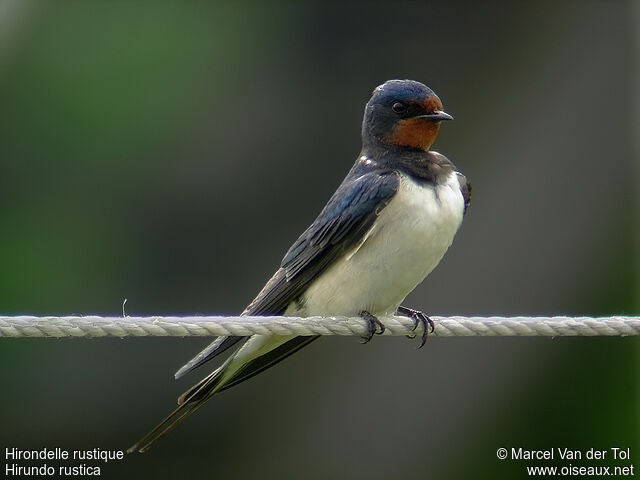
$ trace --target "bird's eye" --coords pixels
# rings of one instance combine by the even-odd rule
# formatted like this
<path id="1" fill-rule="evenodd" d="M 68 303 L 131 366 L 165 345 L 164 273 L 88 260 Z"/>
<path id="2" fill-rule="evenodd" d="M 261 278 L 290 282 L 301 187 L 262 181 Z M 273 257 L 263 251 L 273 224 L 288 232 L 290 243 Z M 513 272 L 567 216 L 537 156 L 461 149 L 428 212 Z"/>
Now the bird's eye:
<path id="1" fill-rule="evenodd" d="M 396 113 L 403 113 L 406 109 L 407 108 L 405 104 L 400 102 L 397 102 L 392 105 L 392 110 Z"/>

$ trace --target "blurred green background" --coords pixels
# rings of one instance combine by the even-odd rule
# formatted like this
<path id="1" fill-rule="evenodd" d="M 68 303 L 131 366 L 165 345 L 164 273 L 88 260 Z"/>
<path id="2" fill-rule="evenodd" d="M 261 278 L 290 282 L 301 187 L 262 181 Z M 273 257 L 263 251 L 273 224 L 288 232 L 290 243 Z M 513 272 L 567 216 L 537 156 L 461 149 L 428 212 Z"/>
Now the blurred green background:
<path id="1" fill-rule="evenodd" d="M 293 240 L 311 222 L 357 157 L 362 109 L 373 88 L 389 78 L 413 78 L 432 86 L 456 121 L 444 125 L 435 148 L 449 156 L 474 184 L 474 199 L 461 231 L 442 263 L 406 302 L 431 314 L 544 314 L 595 315 L 640 313 L 638 157 L 640 108 L 638 2 L 440 2 L 332 3 L 50 2 L 0 1 L 0 311 L 6 314 L 119 314 L 126 297 L 128 315 L 239 313 L 262 287 Z M 305 478 L 394 479 L 525 478 L 524 462 L 496 460 L 497 447 L 552 448 L 631 447 L 632 462 L 640 469 L 640 344 L 637 338 L 432 338 L 423 350 L 404 338 L 378 338 L 364 347 L 354 338 L 325 338 L 267 373 L 217 397 L 149 452 L 103 467 L 103 478 Z M 171 375 L 208 340 L 147 338 L 95 340 L 0 340 L 0 447 L 126 448 L 173 408 L 175 399 L 197 376 L 175 382 Z"/>

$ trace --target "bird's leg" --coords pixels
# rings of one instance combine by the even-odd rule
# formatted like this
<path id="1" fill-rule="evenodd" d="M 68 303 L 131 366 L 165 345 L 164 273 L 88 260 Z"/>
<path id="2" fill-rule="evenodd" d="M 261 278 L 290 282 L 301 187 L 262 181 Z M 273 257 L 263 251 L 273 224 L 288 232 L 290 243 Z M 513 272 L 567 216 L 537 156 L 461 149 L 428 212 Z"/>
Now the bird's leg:
<path id="1" fill-rule="evenodd" d="M 413 330 L 416 330 L 419 324 L 421 324 L 423 328 L 422 338 L 420 344 L 417 348 L 421 348 L 425 343 L 429 333 L 433 333 L 434 329 L 434 323 L 427 315 L 422 312 L 418 310 L 411 309 L 407 307 L 399 306 L 397 309 L 397 313 L 400 315 L 406 316 L 414 320 L 414 325 Z M 431 332 L 428 331 L 430 326 Z"/>
<path id="2" fill-rule="evenodd" d="M 362 339 L 365 340 L 361 343 L 368 343 L 372 338 L 374 334 L 383 334 L 386 328 L 378 319 L 377 317 L 366 311 L 362 311 L 359 315 L 361 317 L 367 322 L 367 335 Z"/>

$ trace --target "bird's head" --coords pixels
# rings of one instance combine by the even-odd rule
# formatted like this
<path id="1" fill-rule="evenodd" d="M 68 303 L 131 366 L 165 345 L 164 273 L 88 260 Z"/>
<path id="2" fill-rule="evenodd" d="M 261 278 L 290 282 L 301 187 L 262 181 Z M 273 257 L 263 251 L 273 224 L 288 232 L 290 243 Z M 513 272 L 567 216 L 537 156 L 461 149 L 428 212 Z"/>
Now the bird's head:
<path id="1" fill-rule="evenodd" d="M 453 117 L 442 110 L 442 103 L 435 93 L 431 89 L 420 82 L 409 80 L 389 80 L 375 89 L 365 109 L 362 131 L 363 145 L 381 144 L 392 145 L 427 151 L 435 140 L 441 121 L 454 119 Z"/>

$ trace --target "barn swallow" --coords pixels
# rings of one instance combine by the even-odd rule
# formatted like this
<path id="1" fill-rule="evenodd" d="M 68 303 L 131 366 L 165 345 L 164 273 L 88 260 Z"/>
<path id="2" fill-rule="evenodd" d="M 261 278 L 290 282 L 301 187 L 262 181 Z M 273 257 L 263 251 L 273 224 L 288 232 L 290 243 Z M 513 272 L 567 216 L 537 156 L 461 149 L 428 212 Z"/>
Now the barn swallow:
<path id="1" fill-rule="evenodd" d="M 470 187 L 465 178 L 445 156 L 430 150 L 442 122 L 453 118 L 443 110 L 441 101 L 431 89 L 419 82 L 408 80 L 390 80 L 376 88 L 366 106 L 362 127 L 362 149 L 353 167 L 315 220 L 292 245 L 285 255 L 279 268 L 241 315 L 328 316 L 360 316 L 368 321 L 369 331 L 365 341 L 385 329 L 378 316 L 399 314 L 411 317 L 416 325 L 423 324 L 423 345 L 431 320 L 421 312 L 400 305 L 405 298 L 437 265 L 451 244 L 461 223 L 470 199 Z M 179 378 L 235 345 L 243 344 L 215 370 L 179 397 L 177 408 L 153 430 L 128 450 L 144 452 L 158 439 L 191 414 L 215 394 L 234 386 L 272 366 L 315 340 L 319 337 L 254 335 L 249 337 L 229 336 L 218 338 L 175 374 Z"/>

